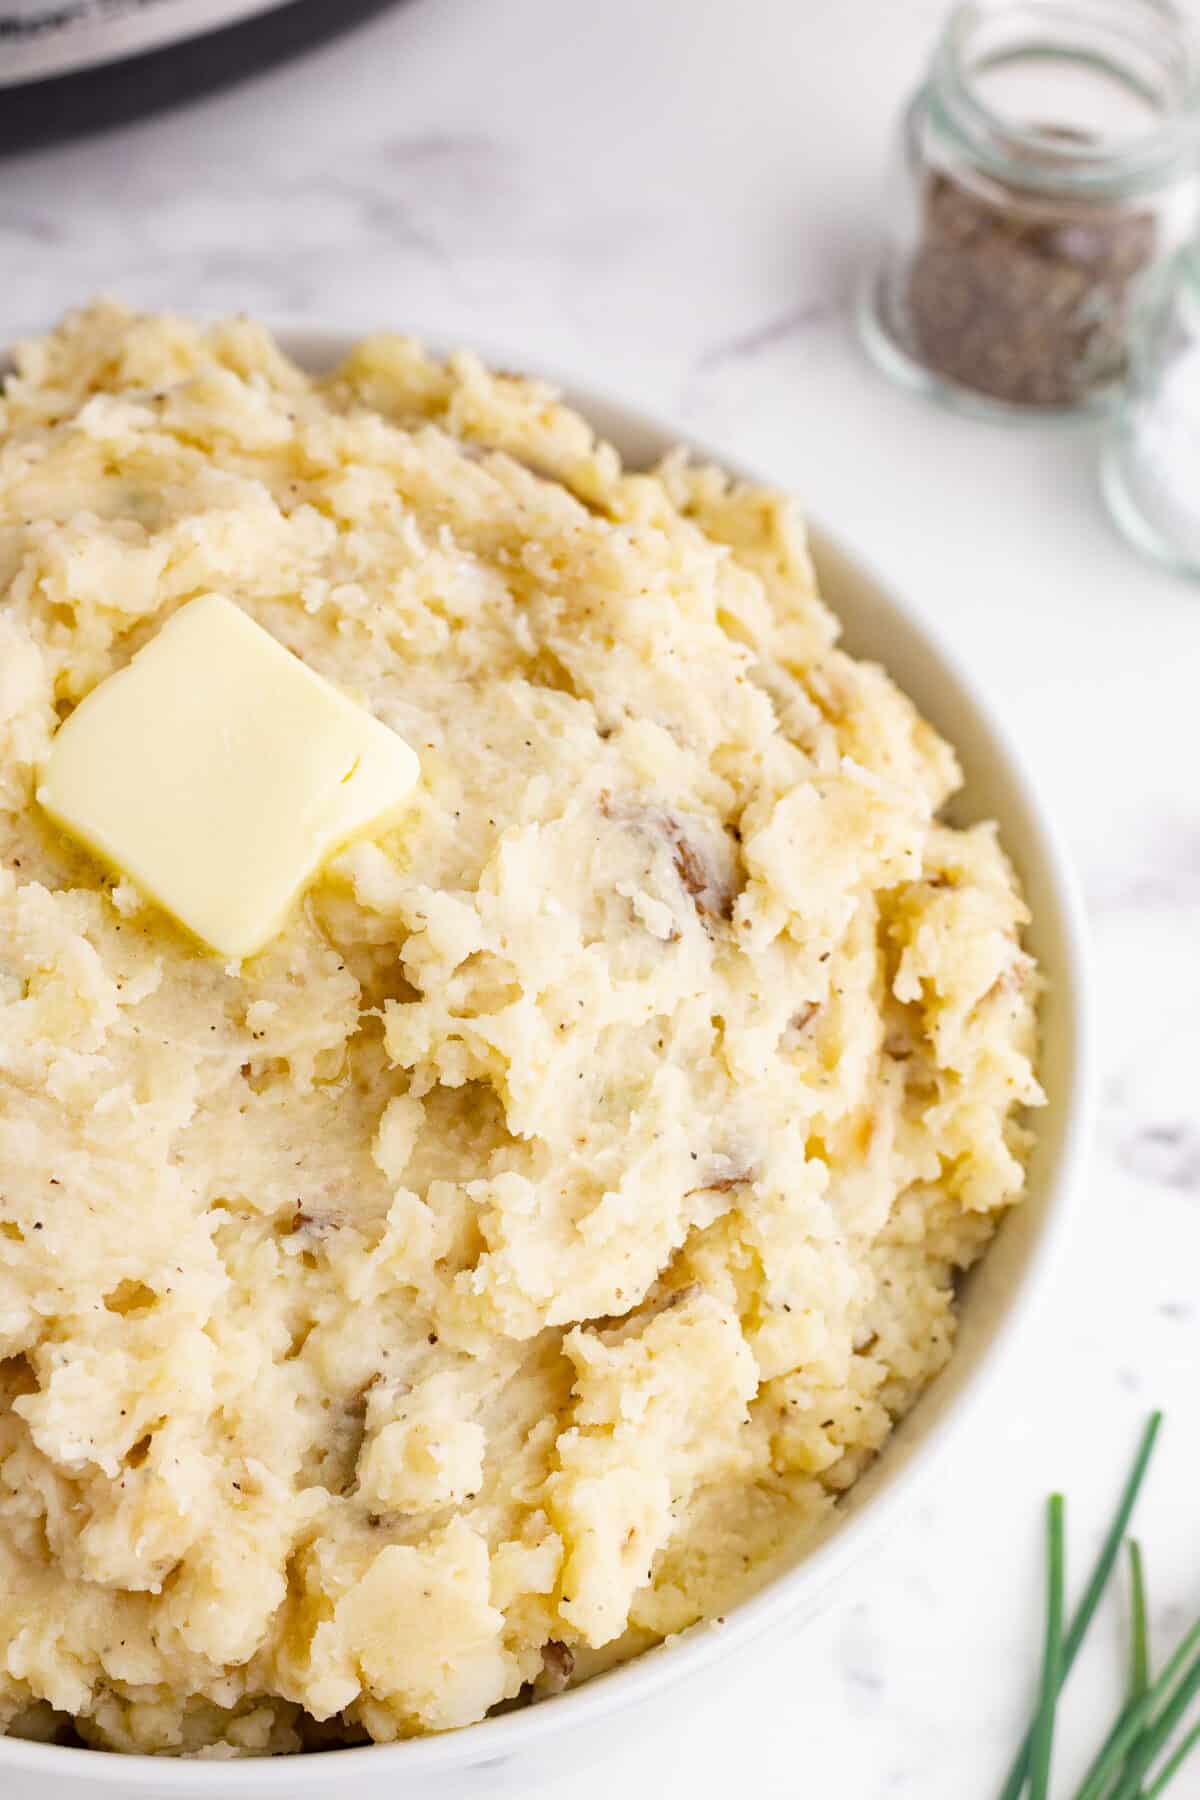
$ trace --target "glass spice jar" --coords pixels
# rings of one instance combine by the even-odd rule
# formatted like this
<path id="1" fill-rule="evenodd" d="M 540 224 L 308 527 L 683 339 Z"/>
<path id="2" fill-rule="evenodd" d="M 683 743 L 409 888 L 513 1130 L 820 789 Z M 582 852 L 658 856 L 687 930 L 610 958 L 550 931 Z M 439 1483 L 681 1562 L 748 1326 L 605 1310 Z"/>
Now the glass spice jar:
<path id="1" fill-rule="evenodd" d="M 1125 372 L 1129 325 L 1147 277 L 1191 235 L 1200 216 L 1200 50 L 1183 14 L 1166 0 L 970 0 L 950 13 L 927 78 L 907 109 L 886 241 L 861 298 L 860 322 L 868 346 L 887 372 L 976 411 L 1072 410 L 1102 401 Z"/>
<path id="2" fill-rule="evenodd" d="M 1105 436 L 1101 464 L 1102 485 L 1112 516 L 1133 544 L 1180 572 L 1200 579 L 1200 246 L 1198 242 L 1180 253 L 1157 280 L 1135 323 L 1131 346 L 1129 377 Z"/>

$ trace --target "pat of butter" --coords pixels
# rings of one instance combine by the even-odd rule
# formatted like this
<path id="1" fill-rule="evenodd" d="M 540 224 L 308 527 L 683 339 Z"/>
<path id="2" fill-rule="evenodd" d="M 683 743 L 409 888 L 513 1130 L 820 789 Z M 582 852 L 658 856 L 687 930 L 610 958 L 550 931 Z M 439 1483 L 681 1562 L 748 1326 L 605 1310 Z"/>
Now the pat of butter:
<path id="1" fill-rule="evenodd" d="M 212 593 L 185 604 L 124 669 L 110 676 L 82 701 L 54 737 L 37 792 L 41 805 L 62 828 L 122 873 L 213 950 L 230 959 L 251 955 L 279 931 L 299 891 L 334 850 L 392 815 L 417 782 L 419 760 L 402 738 L 332 687 L 228 600 Z"/>

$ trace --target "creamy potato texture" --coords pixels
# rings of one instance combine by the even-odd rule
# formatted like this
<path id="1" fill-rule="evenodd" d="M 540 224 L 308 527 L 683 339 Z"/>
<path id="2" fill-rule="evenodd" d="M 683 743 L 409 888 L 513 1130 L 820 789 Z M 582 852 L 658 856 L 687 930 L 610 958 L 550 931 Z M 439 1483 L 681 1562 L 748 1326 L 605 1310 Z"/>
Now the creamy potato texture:
<path id="1" fill-rule="evenodd" d="M 882 671 L 839 651 L 792 501 L 674 458 L 653 474 L 632 473 L 543 387 L 379 336 L 314 382 L 245 320 L 208 329 L 99 304 L 23 350 L 0 408 L 0 1691 L 7 1725 L 129 1750 L 232 1755 L 441 1730 L 553 1688 L 727 1608 L 812 1535 L 952 1349 L 955 1284 L 1022 1190 L 1037 977 L 1019 939 L 1025 907 L 991 828 L 953 829 L 939 815 L 958 778 L 954 757 Z M 330 863 L 268 948 L 239 966 L 205 956 L 152 905 L 53 830 L 33 796 L 57 724 L 190 598 L 221 593 L 415 747 L 422 775 L 406 815 Z"/>

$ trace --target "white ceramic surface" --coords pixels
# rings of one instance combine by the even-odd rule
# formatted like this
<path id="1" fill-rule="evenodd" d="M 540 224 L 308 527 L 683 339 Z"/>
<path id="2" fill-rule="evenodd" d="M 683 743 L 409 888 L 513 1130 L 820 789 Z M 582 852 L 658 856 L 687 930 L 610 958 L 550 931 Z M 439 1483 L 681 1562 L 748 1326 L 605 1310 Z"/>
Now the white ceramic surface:
<path id="1" fill-rule="evenodd" d="M 402 1793 L 416 1800 L 468 1800 L 479 1793 L 529 1795 L 536 1783 L 564 1777 L 602 1755 L 611 1736 L 668 1714 L 681 1718 L 715 1694 L 725 1658 L 763 1656 L 786 1628 L 811 1618 L 846 1568 L 897 1521 L 938 1468 L 965 1416 L 983 1404 L 998 1362 L 1033 1318 L 1062 1246 L 1091 1126 L 1093 1103 L 1083 912 L 1068 858 L 1016 749 L 981 697 L 976 682 L 862 560 L 830 534 L 814 528 L 813 541 L 821 587 L 841 618 L 848 649 L 883 663 L 961 754 L 966 781 L 951 807 L 956 823 L 994 817 L 1023 881 L 1034 919 L 1027 938 L 1048 977 L 1041 1073 L 1050 1103 L 1039 1115 L 1028 1200 L 1006 1220 L 992 1249 L 965 1286 L 959 1342 L 953 1361 L 895 1435 L 884 1454 L 841 1506 L 835 1531 L 718 1628 L 703 1627 L 556 1700 L 435 1739 L 307 1757 L 231 1763 L 106 1756 L 0 1739 L 0 1789 L 10 1780 L 28 1800 L 78 1800 L 101 1793 L 241 1800 L 270 1795 Z M 739 461 L 621 400 L 550 372 L 564 393 L 635 466 L 647 466 L 678 441 L 743 477 L 764 479 Z M 281 325 L 280 340 L 306 367 L 328 368 L 350 347 L 355 333 Z M 495 365 L 546 374 L 508 347 L 477 345 Z"/>

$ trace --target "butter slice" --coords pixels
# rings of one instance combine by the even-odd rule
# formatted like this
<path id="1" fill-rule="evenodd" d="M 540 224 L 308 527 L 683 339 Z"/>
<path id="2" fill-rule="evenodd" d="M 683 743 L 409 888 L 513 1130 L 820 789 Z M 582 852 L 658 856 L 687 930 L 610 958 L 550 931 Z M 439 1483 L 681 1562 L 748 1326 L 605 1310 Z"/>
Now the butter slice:
<path id="1" fill-rule="evenodd" d="M 187 603 L 130 662 L 91 692 L 58 730 L 42 772 L 37 797 L 53 821 L 121 873 L 202 941 L 228 960 L 251 956 L 278 932 L 299 892 L 332 852 L 393 814 L 419 779 L 419 760 L 404 740 L 330 685 L 224 597 L 212 593 Z"/>

